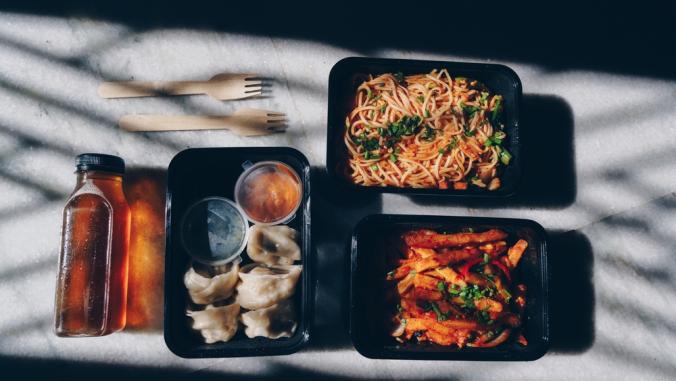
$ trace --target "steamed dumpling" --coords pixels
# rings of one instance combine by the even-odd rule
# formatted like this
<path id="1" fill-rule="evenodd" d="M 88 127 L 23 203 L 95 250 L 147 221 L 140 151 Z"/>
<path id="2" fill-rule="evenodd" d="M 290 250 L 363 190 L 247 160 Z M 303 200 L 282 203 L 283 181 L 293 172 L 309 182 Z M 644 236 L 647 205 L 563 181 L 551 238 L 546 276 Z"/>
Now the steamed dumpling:
<path id="1" fill-rule="evenodd" d="M 296 285 L 302 270 L 302 265 L 283 265 L 267 266 L 255 263 L 251 263 L 242 267 L 239 274 L 241 281 L 237 287 L 237 302 L 244 308 L 252 310 L 268 307 L 282 300 L 290 297 L 294 293 Z"/>
<path id="2" fill-rule="evenodd" d="M 272 339 L 277 339 L 283 337 L 291 337 L 295 331 L 297 326 L 293 303 L 289 298 L 269 307 L 247 312 L 241 315 L 241 320 L 246 327 L 245 334 L 250 338 L 260 336 Z"/>
<path id="3" fill-rule="evenodd" d="M 225 342 L 229 341 L 235 334 L 238 328 L 238 317 L 240 310 L 239 304 L 235 303 L 234 304 L 218 307 L 212 305 L 208 305 L 205 310 L 199 311 L 194 311 L 188 310 L 186 315 L 193 319 L 192 328 L 200 331 L 206 343 Z"/>
<path id="4" fill-rule="evenodd" d="M 252 260 L 270 265 L 291 265 L 296 260 L 301 260 L 301 253 L 299 245 L 297 244 L 298 236 L 297 231 L 284 225 L 273 226 L 253 225 L 250 230 L 247 248 L 247 253 Z"/>
<path id="5" fill-rule="evenodd" d="M 231 296 L 238 281 L 239 263 L 235 262 L 225 266 L 216 267 L 210 270 L 217 274 L 212 277 L 204 276 L 200 274 L 191 266 L 184 276 L 184 283 L 189 293 L 191 299 L 194 303 L 204 305 L 213 303 L 217 301 L 226 299 Z"/>

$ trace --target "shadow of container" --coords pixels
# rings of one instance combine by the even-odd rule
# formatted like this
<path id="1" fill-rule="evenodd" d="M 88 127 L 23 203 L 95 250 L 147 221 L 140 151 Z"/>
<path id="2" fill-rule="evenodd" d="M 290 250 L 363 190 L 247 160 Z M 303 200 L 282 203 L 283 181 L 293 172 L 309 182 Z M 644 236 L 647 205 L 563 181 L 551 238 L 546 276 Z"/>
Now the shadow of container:
<path id="1" fill-rule="evenodd" d="M 462 204 L 474 208 L 526 207 L 542 207 L 556 209 L 571 205 L 576 199 L 577 188 L 575 162 L 574 131 L 574 122 L 572 110 L 567 102 L 558 96 L 534 94 L 524 94 L 522 99 L 521 114 L 521 123 L 519 130 L 521 145 L 522 169 L 521 182 L 514 196 L 506 199 L 470 199 L 454 200 L 442 197 L 416 196 L 410 197 L 414 203 L 424 206 L 437 206 L 445 204 Z"/>
<path id="2" fill-rule="evenodd" d="M 166 169 L 138 168 L 131 167 L 126 171 L 124 183 L 125 192 L 131 211 L 131 225 L 129 255 L 129 271 L 126 331 L 146 331 L 161 332 L 163 325 L 163 295 L 165 236 L 164 229 L 165 219 Z"/>
<path id="3" fill-rule="evenodd" d="M 345 251 L 345 245 L 350 237 L 353 228 L 365 215 L 382 213 L 382 197 L 378 194 L 370 194 L 358 195 L 353 192 L 347 192 L 335 187 L 324 168 L 312 167 L 312 185 L 316 191 L 312 201 L 313 235 L 315 244 L 314 252 L 317 286 L 315 304 L 315 320 L 312 326 L 313 337 L 307 350 L 347 349 L 353 347 L 347 331 L 347 320 L 349 265 L 349 256 Z"/>
<path id="4" fill-rule="evenodd" d="M 549 258 L 550 272 L 550 288 L 549 292 L 550 302 L 550 343 L 552 352 L 577 353 L 585 352 L 593 345 L 595 338 L 595 297 L 593 279 L 593 273 L 594 259 L 591 244 L 585 235 L 577 231 L 568 232 L 550 232 Z"/>

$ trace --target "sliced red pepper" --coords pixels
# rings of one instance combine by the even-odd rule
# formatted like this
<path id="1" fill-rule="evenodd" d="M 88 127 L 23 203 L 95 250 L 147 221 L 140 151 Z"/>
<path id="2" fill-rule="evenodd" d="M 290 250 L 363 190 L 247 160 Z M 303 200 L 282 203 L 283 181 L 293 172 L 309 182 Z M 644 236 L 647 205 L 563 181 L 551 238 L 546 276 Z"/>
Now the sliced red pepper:
<path id="1" fill-rule="evenodd" d="M 504 264 L 499 261 L 494 259 L 490 263 L 495 266 L 499 268 L 505 275 L 507 279 L 507 280 L 511 282 L 511 276 L 509 270 Z"/>
<path id="2" fill-rule="evenodd" d="M 474 258 L 476 259 L 469 260 L 459 268 L 459 272 L 464 278 L 468 275 L 470 270 L 474 265 L 478 264 L 483 261 L 483 258 Z"/>

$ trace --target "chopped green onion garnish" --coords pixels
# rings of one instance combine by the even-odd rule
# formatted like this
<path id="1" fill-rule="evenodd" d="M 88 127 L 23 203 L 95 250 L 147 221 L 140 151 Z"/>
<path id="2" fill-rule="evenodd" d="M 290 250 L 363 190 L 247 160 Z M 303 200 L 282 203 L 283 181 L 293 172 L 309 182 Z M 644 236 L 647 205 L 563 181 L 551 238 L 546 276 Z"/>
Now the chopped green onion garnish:
<path id="1" fill-rule="evenodd" d="M 486 253 L 484 253 L 483 256 L 483 264 L 487 264 L 490 260 L 490 256 Z"/>
<path id="2" fill-rule="evenodd" d="M 498 118 L 501 111 L 501 103 L 502 99 L 500 96 L 496 96 L 496 99 L 494 107 L 491 116 L 491 120 L 492 118 L 493 122 L 497 121 Z"/>
<path id="3" fill-rule="evenodd" d="M 505 165 L 509 165 L 510 162 L 512 158 L 512 156 L 507 150 L 503 148 L 500 153 L 500 158 L 501 162 Z"/>
<path id="4" fill-rule="evenodd" d="M 448 317 L 442 312 L 440 310 L 435 302 L 431 302 L 431 304 L 432 308 L 437 316 L 437 320 L 439 321 L 443 321 L 448 319 Z"/>
<path id="5" fill-rule="evenodd" d="M 376 170 L 378 170 L 378 166 L 375 164 L 374 164 L 370 166 L 371 169 L 375 171 Z"/>
<path id="6" fill-rule="evenodd" d="M 445 286 L 443 282 L 441 281 L 440 280 L 437 284 L 437 289 L 442 292 L 445 290 Z"/>

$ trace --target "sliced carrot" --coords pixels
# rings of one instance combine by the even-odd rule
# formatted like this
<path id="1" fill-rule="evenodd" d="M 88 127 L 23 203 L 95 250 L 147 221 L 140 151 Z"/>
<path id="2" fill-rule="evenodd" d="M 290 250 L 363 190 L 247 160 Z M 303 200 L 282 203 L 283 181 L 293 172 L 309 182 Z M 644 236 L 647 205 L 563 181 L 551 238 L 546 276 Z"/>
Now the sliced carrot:
<path id="1" fill-rule="evenodd" d="M 454 182 L 453 184 L 453 188 L 456 190 L 466 190 L 468 187 L 468 183 L 466 182 Z"/>

